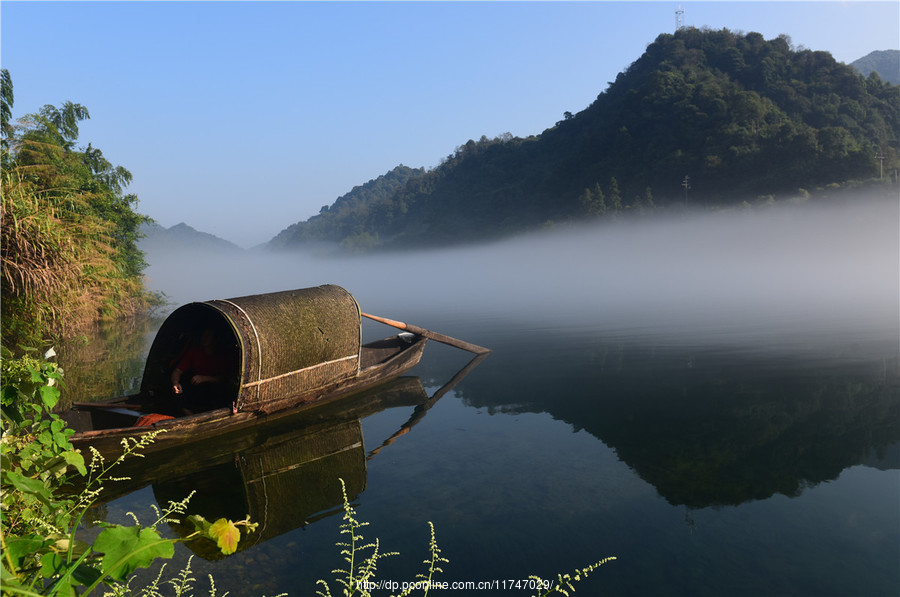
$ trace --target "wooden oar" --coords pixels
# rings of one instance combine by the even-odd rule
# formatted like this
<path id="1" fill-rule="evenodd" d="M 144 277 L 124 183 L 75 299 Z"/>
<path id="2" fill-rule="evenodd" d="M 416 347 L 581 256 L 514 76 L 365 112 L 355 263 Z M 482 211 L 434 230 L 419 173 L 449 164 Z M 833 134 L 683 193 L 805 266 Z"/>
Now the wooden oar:
<path id="1" fill-rule="evenodd" d="M 477 354 L 486 354 L 492 351 L 486 348 L 441 334 L 410 324 L 361 312 L 361 315 L 378 322 L 394 327 L 443 343 Z"/>
<path id="2" fill-rule="evenodd" d="M 449 391 L 483 360 L 487 357 L 485 352 L 477 355 L 453 377 L 450 381 L 446 383 L 439 389 L 427 400 L 423 403 L 416 406 L 410 419 L 402 425 L 400 429 L 389 438 L 383 442 L 381 446 L 372 450 L 366 458 L 366 460 L 370 460 L 385 447 L 393 443 L 396 439 L 410 431 L 413 426 L 423 419 L 428 410 Z"/>

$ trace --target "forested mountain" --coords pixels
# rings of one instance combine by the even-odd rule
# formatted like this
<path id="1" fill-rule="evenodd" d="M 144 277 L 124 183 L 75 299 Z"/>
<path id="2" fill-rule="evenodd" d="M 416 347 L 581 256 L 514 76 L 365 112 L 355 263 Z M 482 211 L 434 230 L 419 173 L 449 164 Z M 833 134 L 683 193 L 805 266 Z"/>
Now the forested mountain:
<path id="1" fill-rule="evenodd" d="M 881 50 L 872 52 L 864 57 L 852 62 L 851 66 L 867 77 L 873 72 L 877 72 L 882 79 L 895 85 L 900 85 L 900 50 Z"/>
<path id="2" fill-rule="evenodd" d="M 354 202 L 344 196 L 330 209 L 283 232 L 272 244 L 285 248 L 310 239 L 340 242 L 347 247 L 391 247 L 462 242 L 492 237 L 555 222 L 677 205 L 723 206 L 759 198 L 803 195 L 816 188 L 879 176 L 879 155 L 884 156 L 885 173 L 897 168 L 900 89 L 876 76 L 865 78 L 826 52 L 793 49 L 786 35 L 766 41 L 761 34 L 687 28 L 659 36 L 590 106 L 576 114 L 566 113 L 561 121 L 537 136 L 471 140 L 460 146 L 435 169 L 399 181 L 395 190 Z"/>
<path id="3" fill-rule="evenodd" d="M 161 252 L 179 252 L 188 255 L 198 252 L 238 252 L 243 251 L 240 247 L 228 241 L 214 235 L 196 230 L 183 222 L 168 228 L 162 226 L 155 222 L 147 222 L 141 228 L 141 238 L 138 243 L 138 247 L 149 256 Z"/>
<path id="4" fill-rule="evenodd" d="M 282 231 L 268 243 L 271 248 L 281 249 L 305 243 L 344 241 L 344 245 L 350 248 L 369 248 L 377 243 L 377 238 L 371 227 L 370 216 L 372 210 L 379 210 L 382 205 L 390 204 L 393 208 L 386 222 L 389 226 L 396 212 L 402 218 L 406 211 L 405 206 L 399 203 L 395 205 L 391 199 L 406 183 L 425 174 L 424 168 L 412 169 L 401 164 L 389 172 L 360 186 L 355 187 L 348 193 L 338 198 L 332 206 L 323 206 L 319 214 L 312 217 L 307 221 L 294 224 Z"/>

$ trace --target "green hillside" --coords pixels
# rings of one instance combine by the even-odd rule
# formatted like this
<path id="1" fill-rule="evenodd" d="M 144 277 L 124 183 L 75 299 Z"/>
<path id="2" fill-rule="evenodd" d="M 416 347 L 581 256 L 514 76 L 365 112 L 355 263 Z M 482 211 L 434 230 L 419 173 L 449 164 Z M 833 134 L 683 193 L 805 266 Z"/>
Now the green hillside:
<path id="1" fill-rule="evenodd" d="M 414 169 L 399 165 L 388 173 L 357 187 L 336 200 L 332 206 L 324 206 L 318 215 L 312 217 L 307 221 L 294 224 L 283 230 L 267 244 L 272 249 L 287 249 L 300 245 L 339 242 L 349 249 L 366 249 L 378 245 L 377 234 L 371 212 L 386 203 L 394 204 L 391 199 L 408 181 L 423 176 L 426 172 L 422 168 Z M 396 210 L 402 217 L 405 212 L 401 207 L 391 212 L 392 219 Z M 392 221 L 384 221 L 379 224 L 390 225 Z"/>
<path id="2" fill-rule="evenodd" d="M 825 186 L 878 177 L 881 154 L 887 174 L 897 168 L 900 89 L 876 76 L 866 78 L 825 52 L 793 49 L 786 35 L 767 41 L 760 34 L 687 28 L 659 36 L 590 106 L 576 114 L 569 114 L 541 134 L 522 139 L 508 135 L 467 141 L 430 172 L 415 171 L 404 182 L 389 172 L 396 189 L 356 201 L 342 199 L 316 217 L 288 228 L 272 243 L 285 248 L 313 239 L 359 248 L 446 244 L 490 238 L 556 222 L 685 205 L 717 207 L 752 201 L 761 196 L 790 197 Z"/>

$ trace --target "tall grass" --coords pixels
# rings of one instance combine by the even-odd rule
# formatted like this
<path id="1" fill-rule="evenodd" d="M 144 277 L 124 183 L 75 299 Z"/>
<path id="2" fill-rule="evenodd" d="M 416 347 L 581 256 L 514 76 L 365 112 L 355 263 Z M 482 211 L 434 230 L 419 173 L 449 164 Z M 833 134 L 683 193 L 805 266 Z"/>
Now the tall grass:
<path id="1" fill-rule="evenodd" d="M 111 223 L 92 213 L 89 193 L 64 186 L 45 186 L 40 182 L 50 182 L 36 173 L 54 169 L 52 163 L 9 166 L 2 172 L 2 235 L 0 239 L 2 266 L 2 336 L 5 345 L 40 341 L 40 336 L 59 337 L 70 336 L 101 320 L 132 314 L 146 306 L 148 300 L 140 277 L 126 274 L 119 261 Z"/>

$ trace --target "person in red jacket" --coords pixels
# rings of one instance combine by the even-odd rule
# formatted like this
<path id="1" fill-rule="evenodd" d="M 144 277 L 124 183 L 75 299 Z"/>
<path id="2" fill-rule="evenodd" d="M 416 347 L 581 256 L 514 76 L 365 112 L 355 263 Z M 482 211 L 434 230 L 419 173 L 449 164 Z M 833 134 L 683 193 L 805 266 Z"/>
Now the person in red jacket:
<path id="1" fill-rule="evenodd" d="M 189 348 L 176 365 L 171 374 L 172 388 L 177 398 L 182 398 L 182 408 L 188 414 L 214 408 L 227 398 L 222 394 L 227 368 L 226 361 L 222 354 L 214 331 L 210 328 L 205 328 L 201 335 L 199 343 Z"/>

